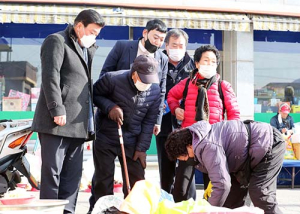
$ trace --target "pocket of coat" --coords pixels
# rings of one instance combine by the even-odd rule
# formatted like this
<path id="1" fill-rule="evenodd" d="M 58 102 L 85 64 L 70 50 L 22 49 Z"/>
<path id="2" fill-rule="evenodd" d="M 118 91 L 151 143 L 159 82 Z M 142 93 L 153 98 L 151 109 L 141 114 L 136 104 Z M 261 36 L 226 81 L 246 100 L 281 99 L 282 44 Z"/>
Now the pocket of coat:
<path id="1" fill-rule="evenodd" d="M 64 102 L 69 91 L 70 86 L 66 85 L 63 85 L 61 95 L 62 93 L 61 97 L 62 95 L 62 101 Z"/>

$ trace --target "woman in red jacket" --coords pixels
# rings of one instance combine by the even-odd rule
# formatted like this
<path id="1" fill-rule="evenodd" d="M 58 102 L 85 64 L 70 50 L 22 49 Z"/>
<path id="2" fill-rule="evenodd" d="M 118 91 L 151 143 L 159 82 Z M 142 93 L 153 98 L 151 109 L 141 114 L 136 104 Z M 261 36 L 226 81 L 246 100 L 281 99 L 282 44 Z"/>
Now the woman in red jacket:
<path id="1" fill-rule="evenodd" d="M 240 119 L 240 113 L 239 108 L 235 94 L 229 82 L 224 80 L 220 82 L 220 76 L 217 72 L 217 67 L 220 61 L 220 54 L 216 47 L 212 45 L 205 45 L 196 49 L 194 55 L 194 60 L 196 68 L 191 74 L 191 76 L 183 80 L 176 85 L 169 91 L 167 99 L 168 104 L 171 111 L 179 121 L 182 121 L 181 127 L 183 128 L 194 124 L 196 121 L 205 120 L 212 124 L 219 122 L 223 120 L 225 111 L 227 120 L 235 120 Z M 203 174 L 204 186 L 205 190 L 209 182 L 207 174 Z M 182 186 L 187 186 L 187 192 L 189 188 L 184 181 Z M 176 175 L 176 177 L 182 176 L 184 175 Z M 189 168 L 193 166 L 185 166 Z M 182 194 L 186 194 L 184 190 Z M 179 164 L 183 164 L 180 161 Z"/>

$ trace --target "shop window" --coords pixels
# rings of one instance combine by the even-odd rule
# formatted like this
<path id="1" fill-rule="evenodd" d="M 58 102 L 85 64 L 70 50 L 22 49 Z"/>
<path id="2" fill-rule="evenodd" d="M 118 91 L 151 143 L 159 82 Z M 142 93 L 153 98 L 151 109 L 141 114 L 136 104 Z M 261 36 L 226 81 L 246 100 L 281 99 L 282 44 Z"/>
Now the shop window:
<path id="1" fill-rule="evenodd" d="M 63 30 L 67 27 L 67 24 L 26 24 L 4 23 L 0 23 L 0 111 L 2 111 L 2 98 L 10 96 L 10 92 L 15 95 L 18 94 L 27 97 L 26 95 L 31 95 L 31 99 L 33 96 L 36 103 L 36 96 L 39 92 L 36 90 L 40 88 L 41 82 L 41 73 L 40 50 L 42 44 L 45 38 L 50 34 Z M 117 40 L 137 39 L 142 36 L 143 27 L 134 27 L 130 29 L 128 26 L 105 26 L 98 37 L 96 42 L 99 47 L 95 54 L 92 66 L 92 78 L 95 82 L 99 77 L 102 67 L 107 56 L 110 51 L 115 44 Z M 222 31 L 212 30 L 188 29 L 183 29 L 189 34 L 189 43 L 187 47 L 189 54 L 193 57 L 194 50 L 204 44 L 213 44 L 222 52 Z M 27 103 L 27 107 L 25 110 L 29 111 L 34 110 L 35 104 L 31 100 Z"/>
<path id="2" fill-rule="evenodd" d="M 292 107 L 293 113 L 298 113 L 298 105 L 300 105 L 300 33 L 296 32 L 288 32 L 254 31 L 254 38 L 254 93 L 255 113 L 274 113 L 278 111 L 278 106 L 279 102 L 288 102 Z"/>
<path id="3" fill-rule="evenodd" d="M 41 80 L 41 73 L 40 50 L 42 44 L 44 40 L 48 35 L 65 29 L 68 25 L 48 24 L 28 24 L 0 23 L 0 111 L 5 110 L 19 110 L 26 111 L 34 110 L 35 103 L 31 102 L 30 96 L 36 88 L 40 88 Z M 117 40 L 125 40 L 129 39 L 129 26 L 105 26 L 97 38 L 97 45 L 100 46 L 95 55 L 92 71 L 92 77 L 95 81 L 98 79 L 102 66 L 109 52 Z M 10 96 L 20 96 L 22 100 L 22 107 L 14 105 L 21 105 L 18 99 L 5 99 Z M 3 108 L 4 103 L 2 103 L 4 98 L 7 105 Z"/>

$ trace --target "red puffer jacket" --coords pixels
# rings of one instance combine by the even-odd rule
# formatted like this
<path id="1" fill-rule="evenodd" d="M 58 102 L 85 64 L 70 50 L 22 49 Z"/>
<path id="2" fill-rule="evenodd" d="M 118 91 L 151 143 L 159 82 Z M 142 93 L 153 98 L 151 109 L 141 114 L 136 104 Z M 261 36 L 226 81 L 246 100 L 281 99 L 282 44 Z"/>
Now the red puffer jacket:
<path id="1" fill-rule="evenodd" d="M 209 119 L 209 123 L 212 124 L 224 120 L 223 103 L 219 93 L 218 86 L 218 82 L 220 77 L 217 73 L 217 82 L 213 83 L 207 92 L 208 99 L 210 112 Z M 223 80 L 221 83 L 227 117 L 227 120 L 235 120 L 240 119 L 240 113 L 239 108 L 235 94 L 229 82 Z M 182 127 L 186 127 L 191 125 L 195 123 L 195 118 L 196 112 L 195 103 L 197 98 L 198 92 L 198 87 L 190 81 L 188 86 L 188 90 L 185 102 L 185 106 L 184 119 L 182 122 Z M 185 86 L 186 82 L 188 78 L 185 78 L 176 85 L 169 91 L 167 99 L 168 104 L 172 113 L 175 114 L 175 109 L 180 107 L 180 102 L 183 97 L 183 93 Z"/>

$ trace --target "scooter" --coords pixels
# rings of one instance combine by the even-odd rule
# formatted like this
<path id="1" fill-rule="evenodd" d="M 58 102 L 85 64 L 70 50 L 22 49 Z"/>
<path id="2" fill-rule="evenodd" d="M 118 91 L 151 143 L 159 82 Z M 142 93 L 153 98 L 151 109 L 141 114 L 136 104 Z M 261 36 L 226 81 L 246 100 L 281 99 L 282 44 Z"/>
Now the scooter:
<path id="1" fill-rule="evenodd" d="M 30 185 L 36 189 L 39 189 L 39 185 L 34 177 L 30 174 L 30 166 L 25 156 L 27 149 L 26 145 L 28 141 L 33 133 L 31 129 L 32 120 L 0 120 L 0 196 L 9 190 L 13 190 L 16 188 L 17 184 L 21 182 L 21 174 L 27 178 Z"/>

